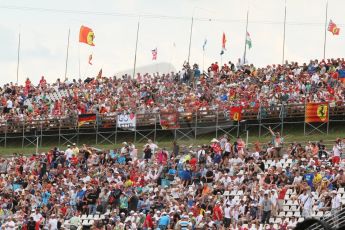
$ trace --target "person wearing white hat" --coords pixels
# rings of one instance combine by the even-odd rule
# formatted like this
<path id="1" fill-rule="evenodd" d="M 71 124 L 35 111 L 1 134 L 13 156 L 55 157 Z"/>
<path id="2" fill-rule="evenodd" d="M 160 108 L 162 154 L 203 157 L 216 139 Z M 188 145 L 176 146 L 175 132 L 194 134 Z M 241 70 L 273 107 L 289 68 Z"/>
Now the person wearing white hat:
<path id="1" fill-rule="evenodd" d="M 332 216 L 336 217 L 334 219 L 334 223 L 337 227 L 339 223 L 338 222 L 337 214 L 338 214 L 341 208 L 341 200 L 339 196 L 338 197 L 337 192 L 338 191 L 334 190 L 330 193 L 332 194 L 331 207 L 331 212 Z"/>
<path id="2" fill-rule="evenodd" d="M 50 217 L 48 221 L 48 229 L 51 230 L 58 230 L 58 220 L 55 215 L 54 212 Z"/>

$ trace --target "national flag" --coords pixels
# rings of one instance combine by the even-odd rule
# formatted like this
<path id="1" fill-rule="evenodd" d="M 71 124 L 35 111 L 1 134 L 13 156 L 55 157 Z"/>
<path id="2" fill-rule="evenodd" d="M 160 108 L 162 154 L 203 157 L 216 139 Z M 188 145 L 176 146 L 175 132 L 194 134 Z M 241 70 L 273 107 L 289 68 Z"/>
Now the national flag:
<path id="1" fill-rule="evenodd" d="M 334 35 L 339 35 L 340 29 L 341 28 L 338 28 L 336 24 L 331 20 L 330 21 L 328 27 L 328 31 L 332 33 Z"/>
<path id="2" fill-rule="evenodd" d="M 91 64 L 92 66 L 92 59 L 93 57 L 91 53 L 89 56 L 88 62 L 90 66 Z"/>
<path id="3" fill-rule="evenodd" d="M 81 114 L 79 115 L 78 116 L 78 125 L 79 127 L 85 124 L 86 123 L 95 122 L 96 120 L 96 114 Z"/>
<path id="4" fill-rule="evenodd" d="M 79 42 L 87 44 L 91 46 L 95 46 L 94 42 L 94 38 L 95 38 L 93 30 L 87 27 L 83 26 L 81 26 L 80 29 L 79 38 Z"/>
<path id="5" fill-rule="evenodd" d="M 225 50 L 226 50 L 226 42 L 227 42 L 225 33 L 223 31 L 222 42 L 222 49 Z"/>
<path id="6" fill-rule="evenodd" d="M 236 106 L 234 107 L 230 107 L 230 119 L 234 121 L 241 121 L 242 111 L 242 107 L 240 106 Z"/>
<path id="7" fill-rule="evenodd" d="M 99 79 L 102 77 L 102 70 L 101 68 L 96 78 Z"/>
<path id="8" fill-rule="evenodd" d="M 202 49 L 203 47 L 203 51 L 205 51 L 205 48 L 207 43 L 207 39 L 205 39 L 203 45 Z"/>
<path id="9" fill-rule="evenodd" d="M 246 45 L 247 45 L 250 50 L 252 46 L 252 41 L 249 33 L 247 31 L 246 36 Z"/>
<path id="10" fill-rule="evenodd" d="M 306 123 L 323 122 L 328 122 L 329 118 L 329 104 L 327 103 L 308 103 L 306 104 L 305 113 L 305 121 Z"/>
<path id="11" fill-rule="evenodd" d="M 157 58 L 157 48 L 156 48 L 152 50 L 152 60 L 156 60 Z"/>

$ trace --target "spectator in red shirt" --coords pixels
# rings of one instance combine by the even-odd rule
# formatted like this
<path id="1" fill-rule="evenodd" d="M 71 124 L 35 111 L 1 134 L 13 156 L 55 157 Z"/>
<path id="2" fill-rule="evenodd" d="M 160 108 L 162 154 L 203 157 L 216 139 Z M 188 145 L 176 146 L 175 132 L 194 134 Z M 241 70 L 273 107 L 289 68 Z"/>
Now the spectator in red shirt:
<path id="1" fill-rule="evenodd" d="M 221 225 L 221 221 L 223 220 L 223 212 L 220 206 L 220 202 L 218 201 L 217 201 L 213 209 L 213 219 L 218 227 Z"/>

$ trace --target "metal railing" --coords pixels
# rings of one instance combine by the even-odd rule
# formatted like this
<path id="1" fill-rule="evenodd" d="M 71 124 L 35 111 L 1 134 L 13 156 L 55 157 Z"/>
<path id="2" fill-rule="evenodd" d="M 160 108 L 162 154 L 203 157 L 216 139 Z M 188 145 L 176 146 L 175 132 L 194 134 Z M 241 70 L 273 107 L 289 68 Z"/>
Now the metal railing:
<path id="1" fill-rule="evenodd" d="M 229 117 L 229 110 L 200 110 L 193 112 L 188 112 L 178 113 L 178 118 L 179 128 L 171 130 L 163 130 L 160 125 L 160 114 L 156 113 L 136 114 L 136 126 L 135 130 L 125 130 L 117 127 L 116 120 L 118 119 L 116 114 L 112 115 L 98 114 L 95 122 L 91 122 L 80 127 L 78 125 L 78 116 L 60 116 L 52 118 L 30 119 L 21 120 L 14 117 L 6 121 L 0 122 L 0 143 L 6 147 L 8 141 L 21 139 L 23 148 L 29 145 L 34 145 L 38 142 L 42 147 L 43 139 L 50 137 L 58 137 L 58 145 L 79 141 L 79 137 L 89 135 L 94 135 L 95 144 L 105 143 L 116 144 L 121 136 L 125 135 L 133 135 L 132 139 L 137 143 L 149 138 L 155 141 L 157 136 L 169 135 L 173 138 L 178 140 L 186 138 L 195 140 L 200 135 L 213 132 L 217 137 L 223 134 L 228 134 L 235 137 L 249 130 L 253 133 L 257 132 L 259 137 L 270 135 L 267 128 L 270 126 L 276 131 L 284 132 L 285 125 L 307 127 L 304 121 L 305 109 L 305 104 L 283 105 L 254 108 L 244 108 L 241 121 L 232 121 Z M 330 106 L 329 113 L 330 118 L 327 124 L 327 131 L 328 133 L 329 123 L 336 125 L 340 123 L 345 123 L 345 105 Z M 321 128 L 316 127 L 312 127 L 312 130 L 321 131 Z"/>

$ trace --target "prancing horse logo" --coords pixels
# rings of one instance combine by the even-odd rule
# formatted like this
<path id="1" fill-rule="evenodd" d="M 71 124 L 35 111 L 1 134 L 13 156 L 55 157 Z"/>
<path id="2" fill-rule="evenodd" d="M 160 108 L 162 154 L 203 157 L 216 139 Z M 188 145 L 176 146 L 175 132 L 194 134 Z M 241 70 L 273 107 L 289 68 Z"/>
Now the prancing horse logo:
<path id="1" fill-rule="evenodd" d="M 319 105 L 317 108 L 317 115 L 320 119 L 321 121 L 325 121 L 328 116 L 328 106 L 325 104 L 321 104 L 323 105 Z"/>

